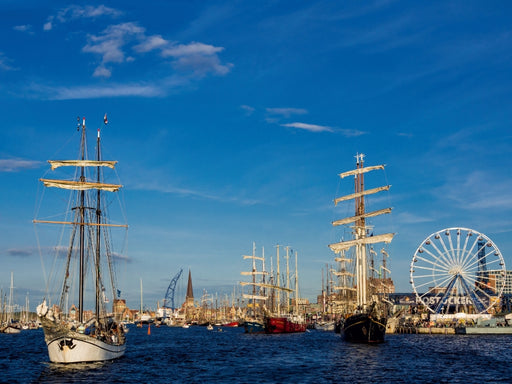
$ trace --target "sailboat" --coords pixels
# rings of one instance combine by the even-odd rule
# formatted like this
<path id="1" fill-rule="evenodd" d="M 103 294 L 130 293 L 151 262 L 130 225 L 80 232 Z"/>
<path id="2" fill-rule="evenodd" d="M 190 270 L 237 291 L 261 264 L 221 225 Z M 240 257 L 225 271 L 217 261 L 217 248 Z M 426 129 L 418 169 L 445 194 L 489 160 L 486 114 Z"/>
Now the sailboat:
<path id="1" fill-rule="evenodd" d="M 139 320 L 135 321 L 137 327 L 140 328 L 145 324 L 149 324 L 153 322 L 153 320 L 151 317 L 151 315 L 143 310 L 143 286 L 142 279 L 140 279 L 140 308 L 139 312 L 138 319 Z"/>
<path id="2" fill-rule="evenodd" d="M 252 259 L 252 267 L 251 271 L 242 271 L 241 275 L 252 277 L 251 282 L 241 282 L 241 286 L 251 285 L 252 289 L 250 293 L 243 293 L 243 298 L 248 299 L 250 312 L 248 317 L 245 321 L 244 326 L 245 333 L 264 333 L 263 312 L 263 308 L 267 299 L 265 292 L 266 287 L 269 285 L 265 283 L 265 277 L 267 273 L 265 270 L 265 262 L 264 249 L 262 257 L 256 256 L 256 246 L 254 242 L 252 255 L 244 255 L 243 259 Z M 262 270 L 258 272 L 256 265 L 257 260 L 262 262 Z"/>
<path id="3" fill-rule="evenodd" d="M 74 176 L 72 180 L 50 179 L 39 179 L 46 188 L 54 187 L 56 192 L 71 191 L 71 195 L 66 216 L 61 220 L 34 219 L 35 224 L 60 224 L 64 230 L 69 232 L 69 242 L 64 258 L 59 253 L 60 247 L 56 247 L 56 261 L 64 260 L 62 274 L 55 273 L 55 279 L 60 287 L 60 294 L 58 302 L 52 305 L 49 286 L 47 286 L 48 304 L 45 298 L 37 308 L 37 313 L 43 328 L 50 361 L 56 363 L 74 363 L 113 360 L 125 354 L 126 340 L 123 327 L 112 314 L 107 313 L 106 305 L 109 301 L 106 291 L 108 286 L 112 298 L 121 295 L 115 285 L 113 250 L 111 230 L 115 228 L 127 228 L 126 224 L 115 224 L 108 221 L 107 214 L 111 201 L 107 201 L 106 192 L 117 193 L 122 186 L 117 184 L 108 184 L 103 181 L 105 168 L 114 169 L 117 161 L 107 161 L 102 159 L 100 129 L 98 129 L 95 160 L 89 160 L 87 152 L 87 140 L 85 118 L 81 122 L 79 117 L 77 129 L 80 137 L 78 160 L 48 160 L 52 171 L 57 170 L 65 172 L 71 169 Z M 68 300 L 78 300 L 78 306 L 74 305 L 68 314 Z M 94 304 L 94 311 L 85 311 L 86 302 Z M 107 124 L 106 114 L 103 122 Z M 112 305 L 115 309 L 115 298 Z"/>
<path id="4" fill-rule="evenodd" d="M 276 257 L 277 259 L 277 267 L 276 284 L 272 282 L 271 287 L 277 294 L 277 310 L 272 309 L 265 317 L 265 333 L 269 334 L 292 333 L 306 332 L 307 325 L 303 316 L 299 314 L 298 303 L 299 299 L 298 290 L 298 281 L 297 252 L 295 252 L 295 290 L 290 288 L 290 276 L 289 269 L 290 247 L 286 247 L 286 287 L 280 286 L 279 282 L 280 278 L 279 245 L 276 245 L 277 251 Z M 284 292 L 286 296 L 286 311 L 281 307 L 280 292 Z M 295 293 L 295 306 L 290 309 L 290 294 Z"/>
<path id="5" fill-rule="evenodd" d="M 7 319 L 4 325 L 0 324 L 0 333 L 18 334 L 21 331 L 19 323 L 15 323 L 13 317 L 14 312 L 13 310 L 14 306 L 13 301 L 13 291 L 14 287 L 13 282 L 13 272 L 11 272 L 11 277 L 10 292 L 8 305 L 7 312 Z"/>
<path id="6" fill-rule="evenodd" d="M 388 233 L 377 235 L 373 234 L 373 227 L 367 224 L 368 218 L 390 213 L 392 208 L 386 208 L 370 212 L 366 211 L 365 202 L 366 196 L 389 190 L 390 185 L 383 186 L 371 189 L 365 189 L 364 177 L 366 173 L 384 169 L 384 165 L 364 167 L 364 154 L 356 154 L 356 168 L 338 175 L 342 178 L 354 176 L 355 193 L 334 199 L 335 204 L 346 201 L 353 201 L 356 215 L 332 222 L 333 226 L 339 226 L 350 225 L 352 239 L 331 244 L 328 246 L 338 255 L 337 260 L 345 262 L 351 254 L 355 262 L 354 284 L 353 288 L 356 292 L 354 311 L 345 318 L 342 327 L 342 335 L 346 341 L 362 343 L 380 343 L 384 341 L 386 328 L 387 316 L 386 302 L 378 293 L 389 292 L 389 287 L 383 287 L 388 279 L 376 278 L 374 274 L 376 270 L 373 258 L 374 251 L 372 247 L 374 244 L 391 243 L 395 233 Z"/>

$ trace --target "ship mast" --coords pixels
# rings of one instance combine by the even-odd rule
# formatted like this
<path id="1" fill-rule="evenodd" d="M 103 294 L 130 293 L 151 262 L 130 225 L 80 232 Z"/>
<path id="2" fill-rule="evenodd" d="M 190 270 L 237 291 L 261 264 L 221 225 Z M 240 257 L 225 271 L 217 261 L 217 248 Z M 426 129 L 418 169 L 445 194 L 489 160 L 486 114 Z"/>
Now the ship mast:
<path id="1" fill-rule="evenodd" d="M 241 275 L 252 276 L 252 282 L 239 282 L 243 286 L 248 285 L 252 285 L 252 294 L 242 294 L 243 298 L 251 299 L 250 300 L 252 311 L 252 317 L 256 319 L 256 300 L 264 301 L 268 299 L 265 288 L 271 286 L 265 282 L 265 276 L 267 273 L 265 270 L 265 262 L 264 247 L 262 250 L 262 257 L 256 256 L 256 246 L 253 241 L 253 248 L 252 255 L 243 255 L 243 259 L 252 259 L 252 270 L 248 272 L 244 271 L 241 272 Z M 258 271 L 256 265 L 256 260 L 261 261 L 262 265 L 262 271 Z M 257 281 L 256 276 L 261 274 L 261 278 Z"/>
<path id="2" fill-rule="evenodd" d="M 357 305 L 362 308 L 367 302 L 367 275 L 366 264 L 367 262 L 366 247 L 364 243 L 358 243 L 356 246 L 356 270 L 357 298 Z M 364 173 L 358 173 L 355 177 L 355 193 L 361 195 L 356 197 L 355 202 L 355 216 L 359 217 L 356 222 L 354 227 L 355 233 L 356 240 L 363 239 L 366 235 L 366 221 L 364 216 L 365 210 L 365 199 L 363 194 L 364 190 Z M 356 168 L 361 170 L 364 166 L 364 154 L 356 154 Z"/>
<path id="3" fill-rule="evenodd" d="M 100 313 L 101 287 L 100 265 L 101 239 L 101 214 L 102 216 L 101 207 L 101 189 L 97 189 L 96 214 L 96 221 L 97 225 L 96 230 L 96 297 L 95 306 L 96 318 L 99 323 Z M 98 163 L 101 161 L 100 136 L 100 129 L 98 129 L 97 140 L 97 151 L 96 155 Z M 101 167 L 97 165 L 97 183 L 100 184 L 101 182 Z"/>
<path id="4" fill-rule="evenodd" d="M 289 261 L 289 253 L 290 247 L 288 246 L 285 247 L 286 251 L 286 288 L 289 289 L 290 289 L 290 280 Z M 287 299 L 286 303 L 287 307 L 287 313 L 291 312 L 290 311 L 290 292 L 288 291 L 286 295 L 286 299 Z"/>
<path id="5" fill-rule="evenodd" d="M 80 203 L 78 208 L 80 217 L 79 220 L 79 322 L 83 323 L 84 301 L 84 285 L 85 263 L 85 190 L 80 190 L 79 199 Z M 85 161 L 85 147 L 86 133 L 85 118 L 83 118 L 81 144 L 81 160 Z M 85 166 L 80 166 L 80 182 L 85 183 Z"/>
<path id="6" fill-rule="evenodd" d="M 99 319 L 102 289 L 102 281 L 100 273 L 100 246 L 101 234 L 100 227 L 104 226 L 113 227 L 123 227 L 127 228 L 127 224 L 110 224 L 102 222 L 101 199 L 101 191 L 117 192 L 122 185 L 101 183 L 101 167 L 107 167 L 114 169 L 117 161 L 101 161 L 100 135 L 98 130 L 97 160 L 86 160 L 86 128 L 85 117 L 80 124 L 80 118 L 78 118 L 77 130 L 82 132 L 78 160 L 48 160 L 52 171 L 60 167 L 76 167 L 79 171 L 79 179 L 72 181 L 68 180 L 40 179 L 45 187 L 53 187 L 68 190 L 77 191 L 77 200 L 74 208 L 75 214 L 73 221 L 33 219 L 34 223 L 64 224 L 73 226 L 73 229 L 66 267 L 66 275 L 64 279 L 60 302 L 60 306 L 64 304 L 64 297 L 67 297 L 70 260 L 76 231 L 78 228 L 79 243 L 78 316 L 79 323 L 84 321 L 84 304 L 86 253 L 86 227 L 96 227 L 96 252 L 95 259 L 96 299 L 95 312 Z M 97 189 L 96 221 L 90 219 L 86 210 L 95 208 L 87 207 L 86 191 Z M 86 167 L 97 167 L 97 181 L 86 181 Z"/>
<path id="7" fill-rule="evenodd" d="M 277 268 L 277 275 L 276 277 L 277 281 L 276 285 L 279 286 L 280 284 L 280 269 L 279 250 L 279 244 L 277 244 L 276 247 L 277 252 L 276 256 Z M 281 305 L 280 301 L 281 299 L 280 295 L 280 291 L 281 290 L 277 289 L 277 312 L 279 316 L 281 313 Z"/>
<path id="8" fill-rule="evenodd" d="M 298 276 L 298 264 L 297 266 L 298 259 L 298 255 L 296 250 L 295 253 L 295 314 L 298 315 L 299 313 L 299 305 L 298 307 L 299 295 Z"/>
<path id="9" fill-rule="evenodd" d="M 256 305 L 254 297 L 256 296 L 256 263 L 255 256 L 256 258 L 255 251 L 255 244 L 253 241 L 252 264 L 252 273 L 253 291 L 252 308 L 253 318 L 255 318 L 256 312 Z"/>
<path id="10" fill-rule="evenodd" d="M 353 217 L 348 217 L 331 222 L 333 226 L 339 226 L 353 223 L 352 228 L 353 239 L 328 245 L 333 251 L 341 256 L 334 259 L 337 261 L 349 261 L 345 257 L 345 251 L 353 248 L 355 256 L 355 279 L 356 305 L 361 309 L 365 309 L 365 306 L 369 304 L 368 281 L 368 265 L 367 245 L 379 243 L 390 243 L 394 237 L 394 233 L 388 233 L 377 235 L 373 234 L 369 235 L 369 228 L 366 223 L 366 218 L 374 217 L 391 212 L 391 207 L 370 212 L 366 212 L 365 201 L 366 196 L 380 192 L 389 190 L 390 185 L 380 187 L 366 190 L 364 176 L 367 172 L 384 169 L 384 165 L 364 167 L 364 154 L 356 154 L 356 169 L 338 174 L 342 179 L 349 176 L 354 176 L 354 193 L 334 199 L 335 206 L 340 202 L 353 200 L 355 211 Z M 338 274 L 345 277 L 351 275 L 344 270 Z"/>

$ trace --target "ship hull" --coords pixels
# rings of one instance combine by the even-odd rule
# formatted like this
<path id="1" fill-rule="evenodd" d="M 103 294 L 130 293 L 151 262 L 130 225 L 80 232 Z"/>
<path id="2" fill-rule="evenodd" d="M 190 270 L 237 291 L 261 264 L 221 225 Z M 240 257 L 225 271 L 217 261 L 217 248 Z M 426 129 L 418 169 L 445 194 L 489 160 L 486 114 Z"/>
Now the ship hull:
<path id="1" fill-rule="evenodd" d="M 295 320 L 291 318 L 285 317 L 269 317 L 265 319 L 265 333 L 269 334 L 292 333 L 298 333 L 306 331 L 306 323 L 299 320 Z"/>
<path id="2" fill-rule="evenodd" d="M 367 314 L 357 314 L 348 317 L 343 324 L 342 335 L 344 339 L 349 342 L 360 343 L 384 343 L 386 327 L 386 319 L 376 319 Z"/>
<path id="3" fill-rule="evenodd" d="M 223 324 L 222 325 L 222 326 L 227 327 L 238 327 L 239 325 L 239 323 L 235 321 L 236 322 L 231 322 Z"/>
<path id="4" fill-rule="evenodd" d="M 244 327 L 245 333 L 264 333 L 265 331 L 265 327 L 263 323 L 255 321 L 247 321 L 244 323 Z"/>
<path id="5" fill-rule="evenodd" d="M 21 332 L 22 331 L 18 328 L 11 326 L 7 326 L 3 328 L 0 328 L 0 333 L 15 334 L 17 334 Z"/>
<path id="6" fill-rule="evenodd" d="M 112 345 L 88 336 L 76 337 L 76 335 L 70 334 L 69 335 L 56 337 L 48 342 L 48 352 L 50 361 L 54 363 L 68 363 L 87 362 L 104 361 L 116 359 L 124 355 L 126 347 L 126 345 Z"/>
<path id="7" fill-rule="evenodd" d="M 82 333 L 70 330 L 45 317 L 40 317 L 45 336 L 45 341 L 47 345 L 48 349 L 49 360 L 54 363 L 69 363 L 92 362 L 112 360 L 123 356 L 125 352 L 126 346 L 124 335 L 118 336 L 109 335 L 110 341 L 105 336 L 103 339 Z"/>

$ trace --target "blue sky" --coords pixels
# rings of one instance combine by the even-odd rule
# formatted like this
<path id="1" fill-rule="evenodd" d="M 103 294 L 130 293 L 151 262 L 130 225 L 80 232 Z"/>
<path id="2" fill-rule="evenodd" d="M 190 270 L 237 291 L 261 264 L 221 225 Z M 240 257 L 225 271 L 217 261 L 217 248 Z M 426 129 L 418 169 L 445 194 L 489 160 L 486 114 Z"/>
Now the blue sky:
<path id="1" fill-rule="evenodd" d="M 334 258 L 327 245 L 337 240 L 330 222 L 350 213 L 332 203 L 342 187 L 337 174 L 353 167 L 355 153 L 366 153 L 366 165 L 387 164 L 376 185 L 388 182 L 393 186 L 385 199 L 394 209 L 383 230 L 397 232 L 390 250 L 392 275 L 398 291 L 410 293 L 409 264 L 418 245 L 433 232 L 458 225 L 484 233 L 496 243 L 512 269 L 512 172 L 511 167 L 512 33 L 509 2 L 457 1 L 444 2 L 368 1 L 207 1 L 109 1 L 105 2 L 5 1 L 0 2 L 0 181 L 0 286 L 8 290 L 12 270 L 19 303 L 28 291 L 33 307 L 44 296 L 44 281 L 32 222 L 38 191 L 38 179 L 47 171 L 47 162 L 75 133 L 76 116 L 85 116 L 90 126 L 100 125 L 106 112 L 110 122 L 102 134 L 108 157 L 118 160 L 129 226 L 127 259 L 118 265 L 120 287 L 131 308 L 139 306 L 139 278 L 144 282 L 144 301 L 153 308 L 163 297 L 170 279 L 180 268 L 191 269 L 196 297 L 205 289 L 211 294 L 231 293 L 249 264 L 241 256 L 252 252 L 252 243 L 274 256 L 276 244 L 288 245 L 298 252 L 301 295 L 314 301 L 321 288 L 322 268 Z"/>

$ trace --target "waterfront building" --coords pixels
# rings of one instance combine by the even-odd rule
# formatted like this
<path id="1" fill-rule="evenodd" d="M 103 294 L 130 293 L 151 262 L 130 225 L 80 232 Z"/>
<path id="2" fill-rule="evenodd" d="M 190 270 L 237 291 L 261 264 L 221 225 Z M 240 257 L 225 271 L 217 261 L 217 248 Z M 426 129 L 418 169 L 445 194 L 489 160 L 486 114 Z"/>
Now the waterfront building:
<path id="1" fill-rule="evenodd" d="M 122 299 L 114 299 L 113 306 L 114 315 L 116 320 L 117 321 L 121 321 L 123 318 L 123 314 L 125 314 L 125 310 L 127 309 L 126 302 L 126 300 Z"/>
<path id="2" fill-rule="evenodd" d="M 512 294 L 512 270 L 507 270 L 506 269 L 504 279 L 505 277 L 505 284 L 503 294 L 509 295 Z M 491 278 L 488 280 L 492 281 L 496 281 L 496 286 L 501 286 L 502 282 L 503 282 L 503 278 L 501 274 L 502 271 L 489 270 L 487 272 L 492 279 Z"/>

